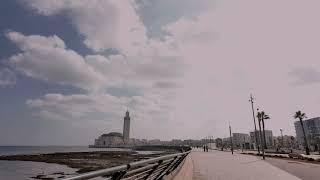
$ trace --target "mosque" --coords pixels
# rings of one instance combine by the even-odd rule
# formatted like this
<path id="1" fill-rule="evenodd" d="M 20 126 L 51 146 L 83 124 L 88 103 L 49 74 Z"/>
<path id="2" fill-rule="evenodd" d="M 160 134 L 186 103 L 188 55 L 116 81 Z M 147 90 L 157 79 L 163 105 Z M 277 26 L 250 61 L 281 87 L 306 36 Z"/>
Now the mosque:
<path id="1" fill-rule="evenodd" d="M 103 134 L 96 139 L 93 146 L 88 146 L 91 147 L 104 147 L 117 146 L 126 145 L 130 143 L 130 118 L 129 111 L 127 111 L 124 118 L 123 130 L 123 134 L 122 134 L 118 132 L 112 132 L 105 134 Z"/>

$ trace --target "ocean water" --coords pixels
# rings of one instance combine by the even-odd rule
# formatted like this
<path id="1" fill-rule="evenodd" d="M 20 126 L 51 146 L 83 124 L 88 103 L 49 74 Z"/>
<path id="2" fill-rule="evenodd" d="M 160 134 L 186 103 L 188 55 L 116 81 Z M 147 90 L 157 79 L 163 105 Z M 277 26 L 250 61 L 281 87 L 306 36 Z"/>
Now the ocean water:
<path id="1" fill-rule="evenodd" d="M 16 161 L 0 161 L 0 180 L 17 180 L 34 179 L 32 178 L 40 174 L 52 174 L 62 172 L 66 173 L 71 175 L 75 173 L 77 169 L 70 168 L 66 166 L 62 165 L 45 163 L 38 162 Z M 130 151 L 130 149 L 110 148 L 90 148 L 83 146 L 0 146 L 0 155 L 6 155 L 29 154 L 39 154 L 61 152 L 79 152 L 100 151 Z M 145 154 L 152 153 L 154 152 L 139 152 Z"/>
<path id="2" fill-rule="evenodd" d="M 112 148 L 89 148 L 86 146 L 0 146 L 0 155 L 8 155 L 27 154 L 42 154 L 46 153 L 65 152 L 82 152 L 101 151 L 131 151 L 130 149 Z"/>
<path id="3" fill-rule="evenodd" d="M 52 164 L 37 162 L 15 161 L 0 161 L 0 180 L 24 180 L 35 179 L 31 177 L 34 177 L 41 174 L 52 174 L 56 173 L 63 172 L 67 174 L 71 174 L 69 176 L 73 175 L 77 169 L 70 168 L 66 166 L 62 165 Z"/>

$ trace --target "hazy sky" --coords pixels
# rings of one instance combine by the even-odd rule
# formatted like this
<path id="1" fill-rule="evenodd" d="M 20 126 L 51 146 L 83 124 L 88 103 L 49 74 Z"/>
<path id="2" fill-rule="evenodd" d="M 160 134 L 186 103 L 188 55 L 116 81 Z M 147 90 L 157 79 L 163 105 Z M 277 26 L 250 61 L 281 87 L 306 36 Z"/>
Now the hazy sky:
<path id="1" fill-rule="evenodd" d="M 228 121 L 232 126 L 234 132 L 248 132 L 254 128 L 249 100 L 250 92 L 255 96 L 255 105 L 270 115 L 271 119 L 266 122 L 266 127 L 278 135 L 281 127 L 285 134 L 295 135 L 293 113 L 301 109 L 309 117 L 319 117 L 320 93 L 320 26 L 318 22 L 320 1 L 276 0 L 263 1 L 255 0 L 234 1 L 194 0 L 28 0 L 2 0 L 0 9 L 0 145 L 87 145 L 93 143 L 94 138 L 105 132 L 122 131 L 124 113 L 128 108 L 132 117 L 131 136 L 137 138 L 158 138 L 162 139 L 183 138 L 202 138 L 206 136 L 223 137 L 228 135 Z"/>

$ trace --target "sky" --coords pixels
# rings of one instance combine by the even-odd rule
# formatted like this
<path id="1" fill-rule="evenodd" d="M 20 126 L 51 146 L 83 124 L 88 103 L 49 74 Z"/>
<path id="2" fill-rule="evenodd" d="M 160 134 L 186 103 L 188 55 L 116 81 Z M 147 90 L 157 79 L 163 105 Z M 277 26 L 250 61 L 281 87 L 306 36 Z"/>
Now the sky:
<path id="1" fill-rule="evenodd" d="M 234 132 L 248 133 L 254 129 L 251 107 L 249 100 L 251 92 L 254 97 L 254 107 L 266 112 L 272 119 L 266 120 L 266 129 L 272 130 L 275 136 L 280 134 L 280 128 L 284 129 L 284 134 L 295 135 L 293 114 L 300 109 L 310 118 L 319 116 L 320 94 L 320 53 L 319 49 L 320 35 L 320 26 L 318 22 L 320 1 L 276 0 L 263 1 L 251 0 L 237 1 L 207 0 L 84 0 L 79 1 L 65 0 L 2 0 L 0 8 L 0 145 L 85 145 L 92 144 L 95 138 L 104 133 L 115 131 L 122 132 L 123 120 L 126 110 L 130 110 L 131 120 L 131 137 L 138 138 L 170 140 L 171 139 L 200 139 L 207 136 L 220 137 L 227 137 L 229 122 Z"/>

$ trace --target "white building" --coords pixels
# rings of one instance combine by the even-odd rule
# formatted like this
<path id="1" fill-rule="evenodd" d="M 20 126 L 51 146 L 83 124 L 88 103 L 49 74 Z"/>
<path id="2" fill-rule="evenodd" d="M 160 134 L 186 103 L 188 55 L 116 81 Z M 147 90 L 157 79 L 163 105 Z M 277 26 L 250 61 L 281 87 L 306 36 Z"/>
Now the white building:
<path id="1" fill-rule="evenodd" d="M 272 147 L 273 145 L 273 134 L 271 130 L 265 130 L 266 143 L 267 147 Z M 255 132 L 250 132 L 250 139 L 251 143 L 257 145 L 256 141 L 255 134 L 257 134 L 257 140 L 259 145 L 260 143 L 260 134 L 258 130 Z M 262 134 L 264 133 L 262 132 L 261 132 Z"/>
<path id="2" fill-rule="evenodd" d="M 217 149 L 216 144 L 217 143 L 211 142 L 206 144 L 207 145 L 209 149 Z"/>
<path id="3" fill-rule="evenodd" d="M 235 146 L 239 146 L 241 147 L 244 145 L 242 144 L 249 143 L 250 143 L 250 136 L 248 134 L 242 133 L 232 133 L 232 137 L 233 143 Z"/>
<path id="4" fill-rule="evenodd" d="M 117 146 L 126 144 L 126 145 L 130 144 L 134 144 L 136 141 L 132 139 L 130 139 L 130 118 L 128 110 L 124 118 L 123 130 L 123 134 L 117 132 L 113 132 L 99 136 L 95 141 L 93 146 L 88 146 L 91 147 L 104 147 Z M 139 143 L 138 140 L 137 143 Z"/>
<path id="5" fill-rule="evenodd" d="M 282 136 L 274 137 L 273 142 L 274 140 L 274 145 L 275 147 L 284 148 L 294 148 L 296 145 L 296 138 L 293 136 L 283 135 L 285 136 Z"/>
<path id="6" fill-rule="evenodd" d="M 311 140 L 312 139 L 320 138 L 320 117 L 316 117 L 318 118 L 313 118 L 305 120 L 303 122 L 304 127 L 307 138 Z M 293 124 L 295 125 L 296 135 L 297 140 L 299 144 L 303 145 L 304 143 L 302 127 L 301 126 L 300 121 L 297 121 Z"/>
<path id="7" fill-rule="evenodd" d="M 101 135 L 99 138 L 95 139 L 95 143 L 94 146 L 99 147 L 103 147 L 108 146 L 106 147 L 121 145 L 123 144 L 123 137 L 121 133 L 116 132 L 112 132 L 110 133 Z"/>

